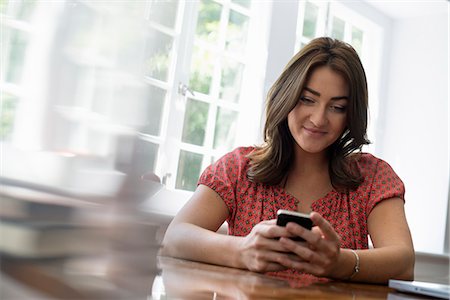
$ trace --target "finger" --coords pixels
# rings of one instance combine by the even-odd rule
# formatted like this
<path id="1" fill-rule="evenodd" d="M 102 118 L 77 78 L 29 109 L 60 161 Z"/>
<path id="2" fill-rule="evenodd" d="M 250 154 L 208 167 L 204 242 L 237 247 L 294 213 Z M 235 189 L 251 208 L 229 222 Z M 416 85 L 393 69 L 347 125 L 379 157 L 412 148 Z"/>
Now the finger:
<path id="1" fill-rule="evenodd" d="M 272 272 L 281 271 L 287 269 L 287 267 L 278 263 L 270 263 L 267 265 L 267 269 L 262 272 Z"/>
<path id="2" fill-rule="evenodd" d="M 304 261 L 312 263 L 314 262 L 321 261 L 320 256 L 317 252 L 313 251 L 304 243 L 299 243 L 287 238 L 281 238 L 280 240 L 280 244 L 282 244 L 285 249 L 287 249 L 298 256 L 300 259 L 300 261 Z"/>
<path id="3" fill-rule="evenodd" d="M 265 237 L 271 239 L 283 237 L 292 237 L 293 235 L 288 231 L 286 227 L 278 226 L 274 223 L 272 222 L 270 222 L 265 223 L 260 223 L 259 233 L 263 235 Z"/>
<path id="4" fill-rule="evenodd" d="M 319 213 L 315 212 L 312 212 L 310 216 L 314 224 L 320 228 L 325 239 L 327 239 L 333 241 L 339 242 L 340 239 L 339 236 L 334 229 L 330 223 L 322 217 Z"/>
<path id="5" fill-rule="evenodd" d="M 310 250 L 303 244 L 297 243 L 292 241 L 284 238 L 280 239 L 280 243 L 285 243 L 286 248 L 290 248 L 292 252 L 298 256 L 295 258 L 291 255 L 281 257 L 280 264 L 288 268 L 296 269 L 303 272 L 312 274 L 318 276 L 322 276 L 326 275 L 326 269 L 324 266 L 324 262 L 323 258 L 320 254 Z"/>
<path id="6" fill-rule="evenodd" d="M 270 251 L 258 251 L 253 257 L 252 261 L 249 266 L 250 270 L 258 272 L 277 271 L 286 269 L 287 268 L 278 262 L 283 261 L 288 254 L 283 254 L 278 252 Z"/>
<path id="7" fill-rule="evenodd" d="M 308 248 L 314 252 L 319 253 L 321 252 L 327 255 L 335 255 L 336 249 L 340 247 L 340 239 L 338 235 L 333 239 L 326 239 L 322 231 L 322 229 L 317 226 L 312 229 L 313 230 L 308 230 L 294 223 L 289 223 L 287 228 L 291 233 L 301 237 L 309 244 Z M 325 221 L 329 226 L 329 223 Z"/>
<path id="8" fill-rule="evenodd" d="M 276 219 L 272 219 L 270 220 L 266 220 L 261 222 L 261 223 L 265 223 L 271 225 L 275 225 L 277 220 Z"/>
<path id="9" fill-rule="evenodd" d="M 301 237 L 306 241 L 307 245 L 302 248 L 308 248 L 312 253 L 316 253 L 322 257 L 323 255 L 328 256 L 334 256 L 337 250 L 340 246 L 340 241 L 338 236 L 335 240 L 328 240 L 323 237 L 320 228 L 313 228 L 313 230 L 308 230 L 294 223 L 287 224 L 287 229 L 293 234 Z M 305 258 L 305 254 L 303 254 L 303 258 Z M 320 260 L 317 261 L 320 262 Z"/>
<path id="10" fill-rule="evenodd" d="M 289 252 L 289 250 L 285 248 L 284 247 L 279 241 L 278 237 L 276 238 L 268 238 L 261 236 L 254 238 L 254 245 L 256 249 L 267 250 L 275 252 L 283 252 L 281 253 Z"/>
<path id="11" fill-rule="evenodd" d="M 295 223 L 289 222 L 286 226 L 287 231 L 293 236 L 300 237 L 301 237 L 310 244 L 316 246 L 316 244 L 320 241 L 321 237 L 321 235 L 316 233 L 301 226 Z"/>

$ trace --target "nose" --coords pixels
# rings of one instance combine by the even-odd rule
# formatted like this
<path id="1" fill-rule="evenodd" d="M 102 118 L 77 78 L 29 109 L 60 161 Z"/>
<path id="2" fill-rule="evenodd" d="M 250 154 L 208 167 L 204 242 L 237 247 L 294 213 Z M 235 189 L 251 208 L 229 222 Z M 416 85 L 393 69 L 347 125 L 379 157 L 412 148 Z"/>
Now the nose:
<path id="1" fill-rule="evenodd" d="M 325 107 L 316 107 L 311 113 L 310 117 L 310 121 L 317 127 L 322 127 L 326 125 L 328 121 L 327 116 L 327 111 Z"/>

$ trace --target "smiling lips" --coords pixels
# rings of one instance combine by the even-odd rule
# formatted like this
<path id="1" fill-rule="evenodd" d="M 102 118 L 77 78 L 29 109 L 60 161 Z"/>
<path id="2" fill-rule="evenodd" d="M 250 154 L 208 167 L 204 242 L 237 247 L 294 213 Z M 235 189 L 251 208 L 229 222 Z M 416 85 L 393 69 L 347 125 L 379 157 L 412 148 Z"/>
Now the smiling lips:
<path id="1" fill-rule="evenodd" d="M 320 137 L 326 134 L 327 132 L 322 130 L 311 128 L 303 127 L 303 128 L 308 134 L 313 136 Z"/>

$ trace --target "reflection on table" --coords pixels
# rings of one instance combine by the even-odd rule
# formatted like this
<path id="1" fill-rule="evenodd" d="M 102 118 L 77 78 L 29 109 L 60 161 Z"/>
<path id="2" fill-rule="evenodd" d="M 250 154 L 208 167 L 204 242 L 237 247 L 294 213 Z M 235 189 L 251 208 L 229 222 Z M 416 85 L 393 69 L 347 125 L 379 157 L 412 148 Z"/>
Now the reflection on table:
<path id="1" fill-rule="evenodd" d="M 386 299 L 392 290 L 386 286 L 380 285 L 361 284 L 327 280 L 315 278 L 307 275 L 288 278 L 281 278 L 235 269 L 189 261 L 166 257 L 159 257 L 158 261 L 162 272 L 155 280 L 152 290 L 152 299 L 282 299 Z"/>
<path id="2" fill-rule="evenodd" d="M 32 289 L 41 297 L 37 299 L 153 299 L 157 300 L 164 299 L 338 299 L 429 299 L 411 295 L 399 293 L 383 285 L 352 283 L 319 279 L 314 279 L 310 276 L 303 276 L 279 278 L 253 272 L 167 257 L 157 257 L 159 270 L 153 272 L 143 269 L 117 269 L 114 273 L 109 272 L 110 262 L 107 258 L 103 259 L 72 258 L 68 260 L 42 261 L 27 261 L 3 260 L 1 266 L 3 280 L 14 281 L 14 289 L 21 285 L 28 290 Z M 7 295 L 1 294 L 3 300 L 16 300 L 18 294 Z M 3 281 L 1 289 L 9 289 Z M 27 296 L 19 299 L 33 299 Z"/>

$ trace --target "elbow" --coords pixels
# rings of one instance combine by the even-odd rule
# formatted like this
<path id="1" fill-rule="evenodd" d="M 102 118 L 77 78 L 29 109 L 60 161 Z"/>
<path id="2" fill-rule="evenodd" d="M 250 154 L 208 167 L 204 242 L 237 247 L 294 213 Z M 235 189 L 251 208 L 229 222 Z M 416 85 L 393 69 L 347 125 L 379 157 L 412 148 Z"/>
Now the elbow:
<path id="1" fill-rule="evenodd" d="M 186 253 L 188 252 L 189 244 L 190 239 L 188 238 L 191 234 L 185 223 L 176 223 L 172 222 L 168 227 L 164 235 L 160 248 L 159 255 L 164 256 L 174 257 L 181 258 L 186 258 Z"/>
<path id="2" fill-rule="evenodd" d="M 167 246 L 167 242 L 166 244 L 163 240 L 163 244 L 162 242 L 160 249 L 158 253 L 158 255 L 163 256 L 171 256 L 170 253 L 170 247 Z"/>
<path id="3" fill-rule="evenodd" d="M 392 279 L 394 279 L 410 281 L 414 280 L 414 276 L 415 258 L 415 254 L 413 250 L 412 251 L 408 251 L 403 257 L 402 261 L 403 261 L 401 270 L 400 271 L 397 275 L 392 277 Z"/>
<path id="4" fill-rule="evenodd" d="M 169 226 L 164 235 L 159 252 L 159 255 L 164 256 L 175 256 L 175 250 L 176 248 L 174 239 L 172 236 L 173 234 L 170 226 Z"/>

